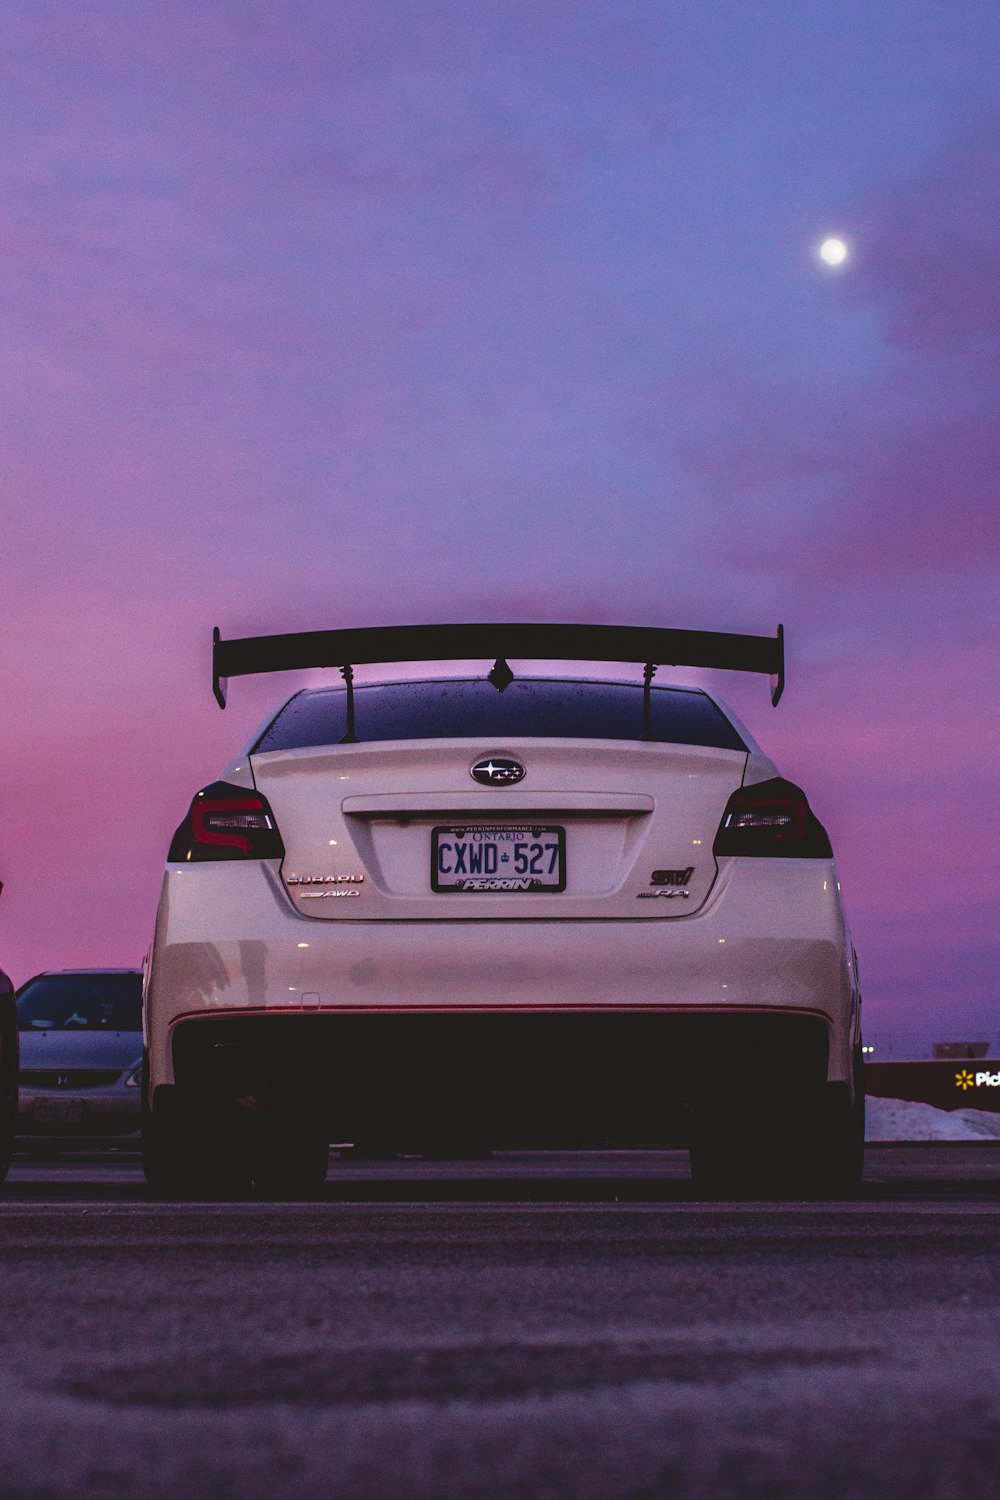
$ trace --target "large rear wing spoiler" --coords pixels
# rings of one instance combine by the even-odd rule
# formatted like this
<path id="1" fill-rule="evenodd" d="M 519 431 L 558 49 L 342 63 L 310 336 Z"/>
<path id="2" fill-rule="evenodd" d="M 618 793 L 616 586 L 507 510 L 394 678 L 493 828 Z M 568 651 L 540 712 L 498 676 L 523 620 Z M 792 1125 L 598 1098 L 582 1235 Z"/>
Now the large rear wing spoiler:
<path id="1" fill-rule="evenodd" d="M 225 709 L 229 677 L 322 667 L 340 668 L 348 688 L 348 734 L 353 738 L 353 667 L 364 664 L 483 658 L 495 661 L 488 678 L 500 692 L 514 679 L 506 658 L 643 663 L 648 722 L 649 687 L 658 665 L 687 666 L 762 673 L 771 677 L 771 702 L 776 706 L 784 689 L 784 632 L 779 623 L 775 637 L 701 631 L 610 625 L 497 623 L 397 626 L 316 631 L 223 640 L 217 626 L 213 632 L 213 692 L 220 706 Z"/>

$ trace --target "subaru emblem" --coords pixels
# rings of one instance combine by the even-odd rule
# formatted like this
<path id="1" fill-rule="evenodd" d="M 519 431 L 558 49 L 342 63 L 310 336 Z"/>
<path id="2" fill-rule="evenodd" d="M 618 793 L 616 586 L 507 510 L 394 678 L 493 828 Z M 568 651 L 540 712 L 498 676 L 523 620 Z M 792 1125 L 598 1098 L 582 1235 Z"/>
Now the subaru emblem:
<path id="1" fill-rule="evenodd" d="M 515 784 L 525 777 L 525 767 L 515 760 L 502 757 L 491 757 L 475 763 L 471 769 L 471 776 L 482 784 L 494 786 Z"/>

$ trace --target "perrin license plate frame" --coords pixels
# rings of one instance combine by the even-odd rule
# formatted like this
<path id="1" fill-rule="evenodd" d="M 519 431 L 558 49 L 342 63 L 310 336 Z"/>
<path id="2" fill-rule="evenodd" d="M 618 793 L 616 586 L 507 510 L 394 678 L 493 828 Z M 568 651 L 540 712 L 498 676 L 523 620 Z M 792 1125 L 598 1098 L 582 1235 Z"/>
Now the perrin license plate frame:
<path id="1" fill-rule="evenodd" d="M 566 889 L 565 827 L 553 824 L 517 823 L 466 824 L 455 822 L 433 827 L 431 843 L 431 885 L 434 892 L 445 894 L 558 894 Z"/>

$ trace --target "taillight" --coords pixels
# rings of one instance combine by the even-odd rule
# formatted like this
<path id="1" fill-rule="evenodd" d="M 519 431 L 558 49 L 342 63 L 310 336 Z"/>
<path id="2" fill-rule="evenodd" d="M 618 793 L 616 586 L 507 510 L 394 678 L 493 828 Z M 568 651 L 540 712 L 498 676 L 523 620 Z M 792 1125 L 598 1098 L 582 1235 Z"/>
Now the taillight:
<path id="1" fill-rule="evenodd" d="M 175 833 L 168 855 L 169 863 L 276 858 L 284 857 L 284 846 L 267 800 L 259 793 L 222 782 L 217 782 L 196 793 L 187 816 Z"/>
<path id="2" fill-rule="evenodd" d="M 832 850 L 826 831 L 812 812 L 803 790 L 782 778 L 773 779 L 739 788 L 729 800 L 713 846 L 713 854 L 765 857 L 808 858 L 831 858 Z"/>

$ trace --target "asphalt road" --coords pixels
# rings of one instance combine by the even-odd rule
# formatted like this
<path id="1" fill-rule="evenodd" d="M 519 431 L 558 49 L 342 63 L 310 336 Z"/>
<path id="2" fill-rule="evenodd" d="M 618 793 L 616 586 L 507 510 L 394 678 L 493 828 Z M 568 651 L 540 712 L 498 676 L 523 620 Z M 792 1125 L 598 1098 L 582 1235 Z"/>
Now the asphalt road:
<path id="1" fill-rule="evenodd" d="M 313 1497 L 571 1497 L 575 1500 L 724 1500 L 730 1496 L 968 1500 L 1000 1489 L 1000 1146 L 873 1147 L 863 1196 L 850 1203 L 703 1203 L 692 1200 L 683 1152 L 603 1157 L 506 1157 L 487 1164 L 340 1164 L 323 1197 L 316 1203 L 157 1204 L 146 1199 L 134 1163 L 16 1165 L 0 1198 L 0 1498 L 43 1500 L 48 1496 Z"/>

